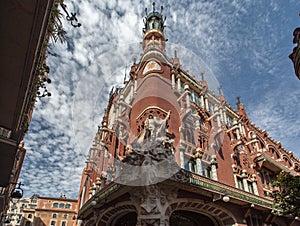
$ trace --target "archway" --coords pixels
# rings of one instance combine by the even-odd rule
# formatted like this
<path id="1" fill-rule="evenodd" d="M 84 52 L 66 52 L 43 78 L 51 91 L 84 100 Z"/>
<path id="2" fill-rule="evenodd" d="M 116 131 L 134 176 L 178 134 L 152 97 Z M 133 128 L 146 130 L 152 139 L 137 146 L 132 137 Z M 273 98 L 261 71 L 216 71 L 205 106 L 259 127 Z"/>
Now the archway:
<path id="1" fill-rule="evenodd" d="M 114 225 L 115 226 L 136 226 L 137 222 L 137 214 L 134 212 L 130 212 L 128 213 L 127 213 L 117 219 Z"/>
<path id="2" fill-rule="evenodd" d="M 171 214 L 169 222 L 170 222 L 170 226 L 197 226 L 201 224 L 201 225 L 206 226 L 216 226 L 216 225 L 208 216 L 198 213 L 192 211 L 182 210 L 176 210 Z"/>

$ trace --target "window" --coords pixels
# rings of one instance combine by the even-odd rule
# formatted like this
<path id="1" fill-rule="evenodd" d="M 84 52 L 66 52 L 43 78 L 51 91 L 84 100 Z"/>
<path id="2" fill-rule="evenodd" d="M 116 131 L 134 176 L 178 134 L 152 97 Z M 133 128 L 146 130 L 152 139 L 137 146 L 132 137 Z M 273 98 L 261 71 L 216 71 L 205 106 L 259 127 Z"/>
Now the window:
<path id="1" fill-rule="evenodd" d="M 59 206 L 59 208 L 64 208 L 65 204 L 64 203 L 60 203 Z"/>
<path id="2" fill-rule="evenodd" d="M 250 181 L 246 182 L 248 183 L 248 190 L 249 192 L 254 194 L 254 191 L 252 182 L 248 182 Z"/>
<path id="3" fill-rule="evenodd" d="M 193 172 L 197 171 L 196 170 L 195 162 L 190 160 L 188 163 L 189 163 L 189 170 Z"/>
<path id="4" fill-rule="evenodd" d="M 61 226 L 66 226 L 66 222 L 64 221 L 63 220 Z"/>
<path id="5" fill-rule="evenodd" d="M 244 187 L 242 178 L 237 178 L 238 188 L 244 190 Z"/>
<path id="6" fill-rule="evenodd" d="M 227 122 L 230 128 L 231 127 L 233 126 L 233 119 L 229 116 L 227 114 Z"/>
<path id="7" fill-rule="evenodd" d="M 57 218 L 57 214 L 55 213 L 53 213 L 52 216 L 52 218 Z"/>
<path id="8" fill-rule="evenodd" d="M 32 214 L 28 214 L 28 218 L 31 219 L 32 218 Z"/>
<path id="9" fill-rule="evenodd" d="M 53 207 L 56 208 L 58 208 L 58 203 L 53 203 Z"/>
<path id="10" fill-rule="evenodd" d="M 55 221 L 51 221 L 51 226 L 55 226 L 56 221 L 55 223 Z"/>
<path id="11" fill-rule="evenodd" d="M 184 169 L 189 170 L 189 161 L 185 161 L 187 162 L 183 161 L 185 162 L 184 167 Z"/>
<path id="12" fill-rule="evenodd" d="M 206 168 L 205 175 L 206 177 L 211 178 L 212 177 L 211 172 L 211 167 L 210 166 Z"/>
<path id="13" fill-rule="evenodd" d="M 63 217 L 65 219 L 67 219 L 68 215 L 69 214 L 64 214 Z"/>
<path id="14" fill-rule="evenodd" d="M 209 110 L 211 114 L 214 114 L 214 105 L 213 104 L 209 102 Z"/>
<path id="15" fill-rule="evenodd" d="M 66 204 L 65 207 L 65 208 L 70 209 L 71 205 L 70 204 Z"/>

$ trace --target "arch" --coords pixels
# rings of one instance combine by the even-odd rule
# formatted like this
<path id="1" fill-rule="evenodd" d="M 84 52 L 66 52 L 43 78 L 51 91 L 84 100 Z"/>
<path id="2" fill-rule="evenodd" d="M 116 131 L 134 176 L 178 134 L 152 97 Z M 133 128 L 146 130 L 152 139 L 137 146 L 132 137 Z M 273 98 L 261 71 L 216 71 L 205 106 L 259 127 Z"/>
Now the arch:
<path id="1" fill-rule="evenodd" d="M 119 216 L 112 221 L 110 225 L 117 226 L 136 226 L 137 220 L 137 213 L 132 211 L 127 211 L 129 212 L 123 212 L 122 215 Z"/>
<path id="2" fill-rule="evenodd" d="M 131 213 L 137 213 L 137 210 L 135 206 L 129 202 L 123 202 L 125 203 L 120 203 L 115 206 L 113 206 L 109 208 L 106 209 L 108 210 L 98 217 L 96 226 L 97 225 L 115 225 L 119 219 Z"/>
<path id="3" fill-rule="evenodd" d="M 284 163 L 288 164 L 288 166 L 289 168 L 293 166 L 293 164 L 289 157 L 285 154 L 283 154 L 282 158 L 284 161 Z"/>
<path id="4" fill-rule="evenodd" d="M 186 211 L 190 211 L 198 213 L 207 217 L 212 220 L 213 223 L 214 221 L 214 225 L 221 225 L 219 226 L 228 225 L 233 225 L 237 222 L 233 214 L 224 208 L 214 204 L 215 203 L 206 203 L 202 200 L 198 200 L 187 198 L 183 198 L 181 199 L 177 199 L 170 203 L 168 207 L 166 208 L 165 215 L 170 217 L 174 211 L 181 210 Z"/>
<path id="5" fill-rule="evenodd" d="M 95 220 L 96 219 L 92 218 L 90 219 L 84 223 L 83 222 L 83 226 L 95 226 L 96 224 L 95 225 Z"/>
<path id="6" fill-rule="evenodd" d="M 267 148 L 267 146 L 268 146 L 266 141 L 260 134 L 256 133 L 256 137 L 258 141 L 258 143 L 261 147 L 263 150 L 263 148 Z"/>
<path id="7" fill-rule="evenodd" d="M 294 162 L 294 169 L 298 174 L 300 171 L 300 164 L 299 164 L 296 162 Z"/>
<path id="8" fill-rule="evenodd" d="M 270 155 L 274 157 L 275 161 L 277 159 L 281 159 L 281 154 L 280 152 L 274 145 L 270 144 L 267 146 L 269 147 L 269 151 Z"/>
<path id="9" fill-rule="evenodd" d="M 200 213 L 202 214 L 193 211 L 183 210 L 175 210 L 171 215 L 169 221 L 170 226 L 198 226 L 200 221 L 204 223 L 200 225 L 210 226 L 214 226 L 219 224 L 210 216 L 205 214 Z"/>

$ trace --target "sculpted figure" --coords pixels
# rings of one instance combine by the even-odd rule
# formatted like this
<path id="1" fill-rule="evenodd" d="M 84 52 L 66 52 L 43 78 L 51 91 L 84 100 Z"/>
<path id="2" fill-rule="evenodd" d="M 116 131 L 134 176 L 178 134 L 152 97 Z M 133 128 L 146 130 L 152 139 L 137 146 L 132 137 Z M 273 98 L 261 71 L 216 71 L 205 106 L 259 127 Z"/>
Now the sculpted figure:
<path id="1" fill-rule="evenodd" d="M 144 141 L 148 141 L 161 140 L 165 138 L 166 137 L 167 121 L 169 120 L 171 111 L 170 110 L 165 118 L 166 119 L 160 119 L 162 118 L 154 117 L 151 113 L 149 116 L 145 121 L 144 124 L 144 129 L 138 139 L 138 143 L 142 143 Z"/>

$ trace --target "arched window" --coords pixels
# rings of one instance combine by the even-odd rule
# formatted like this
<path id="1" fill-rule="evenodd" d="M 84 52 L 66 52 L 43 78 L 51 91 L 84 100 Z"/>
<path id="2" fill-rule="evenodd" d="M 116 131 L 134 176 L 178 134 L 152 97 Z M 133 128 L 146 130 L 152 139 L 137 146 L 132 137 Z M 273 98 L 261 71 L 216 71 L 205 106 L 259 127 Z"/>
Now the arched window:
<path id="1" fill-rule="evenodd" d="M 31 219 L 32 218 L 32 214 L 28 214 L 28 218 Z"/>
<path id="2" fill-rule="evenodd" d="M 65 204 L 64 203 L 60 203 L 59 206 L 59 208 L 64 208 L 65 206 Z"/>
<path id="3" fill-rule="evenodd" d="M 294 169 L 296 172 L 300 172 L 300 165 L 296 164 L 294 165 Z"/>
<path id="4" fill-rule="evenodd" d="M 65 207 L 65 208 L 70 209 L 71 205 L 70 204 L 66 204 Z"/>
<path id="5" fill-rule="evenodd" d="M 53 203 L 53 208 L 58 208 L 58 203 Z"/>
<path id="6" fill-rule="evenodd" d="M 287 156 L 284 156 L 283 159 L 285 163 L 288 167 L 292 167 L 292 164 L 290 160 Z"/>

